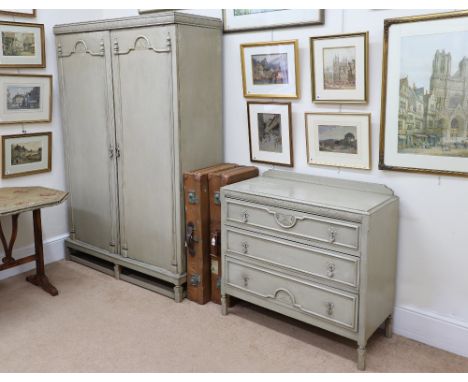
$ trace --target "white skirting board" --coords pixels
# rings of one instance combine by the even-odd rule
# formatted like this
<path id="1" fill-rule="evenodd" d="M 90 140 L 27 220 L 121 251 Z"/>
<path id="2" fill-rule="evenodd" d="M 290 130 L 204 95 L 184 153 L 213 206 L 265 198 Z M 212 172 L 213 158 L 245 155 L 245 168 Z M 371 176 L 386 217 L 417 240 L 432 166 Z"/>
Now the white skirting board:
<path id="1" fill-rule="evenodd" d="M 468 323 L 459 321 L 432 313 L 418 310 L 411 307 L 395 307 L 394 312 L 394 332 L 399 335 L 424 343 L 428 345 L 448 351 L 468 358 Z"/>
<path id="2" fill-rule="evenodd" d="M 443 349 L 456 354 L 468 357 L 468 324 L 432 313 L 421 311 L 411 307 L 401 307 L 396 306 L 394 312 L 394 332 L 399 335 L 418 341 L 437 348 Z M 66 251 L 64 241 L 69 235 L 66 234 L 48 239 L 44 241 L 44 251 L 46 264 L 64 259 Z M 35 263 L 31 262 L 11 269 L 0 272 L 0 280 L 31 270 L 35 267 Z M 31 245 L 14 251 L 14 257 L 19 258 L 34 254 L 34 247 Z"/>
<path id="3" fill-rule="evenodd" d="M 46 264 L 64 259 L 65 255 L 65 249 L 64 240 L 70 236 L 65 234 L 44 240 L 43 249 L 44 247 L 44 256 Z M 31 270 L 35 268 L 35 262 L 32 262 L 25 264 L 6 270 L 0 272 L 0 280 Z M 30 246 L 14 249 L 13 256 L 16 259 L 35 254 L 34 244 L 30 245 Z M 3 257 L 3 252 L 0 256 Z"/>

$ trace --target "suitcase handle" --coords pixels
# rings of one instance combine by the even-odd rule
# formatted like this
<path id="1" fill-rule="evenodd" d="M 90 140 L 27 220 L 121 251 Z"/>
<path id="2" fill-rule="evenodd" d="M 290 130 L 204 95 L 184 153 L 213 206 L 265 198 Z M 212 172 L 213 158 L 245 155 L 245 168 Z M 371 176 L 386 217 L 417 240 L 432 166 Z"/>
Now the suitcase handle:
<path id="1" fill-rule="evenodd" d="M 191 222 L 187 224 L 186 235 L 185 247 L 186 247 L 188 251 L 188 255 L 195 256 L 195 243 L 199 241 L 194 237 L 195 225 Z"/>

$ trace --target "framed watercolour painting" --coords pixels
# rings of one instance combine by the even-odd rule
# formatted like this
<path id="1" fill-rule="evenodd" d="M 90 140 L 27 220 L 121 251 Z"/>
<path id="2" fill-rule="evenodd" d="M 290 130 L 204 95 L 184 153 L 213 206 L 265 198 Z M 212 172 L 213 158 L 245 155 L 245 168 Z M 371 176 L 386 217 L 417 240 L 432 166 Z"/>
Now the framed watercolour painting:
<path id="1" fill-rule="evenodd" d="M 175 9 L 138 9 L 139 14 L 159 13 L 164 12 L 177 10 Z M 178 10 L 180 10 L 179 8 Z"/>
<path id="2" fill-rule="evenodd" d="M 281 41 L 243 44 L 240 46 L 241 52 L 243 87 L 245 97 L 262 98 L 299 98 L 299 74 L 298 51 L 298 40 L 290 40 L 288 41 Z"/>
<path id="3" fill-rule="evenodd" d="M 0 74 L 0 124 L 33 123 L 37 123 L 50 122 L 52 117 L 52 75 L 5 74 Z"/>
<path id="4" fill-rule="evenodd" d="M 0 21 L 0 68 L 42 68 L 46 67 L 45 54 L 44 24 L 23 23 Z"/>
<path id="5" fill-rule="evenodd" d="M 305 118 L 306 126 L 307 158 L 309 164 L 356 168 L 361 169 L 370 169 L 370 114 L 352 113 L 306 113 Z"/>
<path id="6" fill-rule="evenodd" d="M 250 31 L 255 30 L 302 26 L 323 24 L 324 20 L 324 11 L 320 9 L 223 9 L 224 32 L 229 32 Z"/>
<path id="7" fill-rule="evenodd" d="M 266 163 L 280 165 L 290 167 L 294 167 L 293 157 L 291 107 L 291 103 L 247 102 L 250 150 L 250 157 L 252 162 Z"/>
<path id="8" fill-rule="evenodd" d="M 392 170 L 439 174 L 468 176 L 468 94 L 465 87 L 468 82 L 468 51 L 467 47 L 468 33 L 468 11 L 463 11 L 385 20 L 384 33 L 383 82 L 379 166 L 383 170 Z"/>
<path id="9" fill-rule="evenodd" d="M 36 15 L 36 9 L 0 9 L 0 15 L 4 14 L 7 15 L 11 16 L 30 17 L 35 17 Z"/>
<path id="10" fill-rule="evenodd" d="M 312 96 L 313 102 L 322 103 L 366 103 L 368 98 L 368 32 L 350 34 L 312 37 L 310 39 L 311 66 L 312 88 Z"/>
<path id="11" fill-rule="evenodd" d="M 2 178 L 8 178 L 29 175 L 51 171 L 52 133 L 47 132 L 43 133 L 39 133 L 2 136 Z"/>

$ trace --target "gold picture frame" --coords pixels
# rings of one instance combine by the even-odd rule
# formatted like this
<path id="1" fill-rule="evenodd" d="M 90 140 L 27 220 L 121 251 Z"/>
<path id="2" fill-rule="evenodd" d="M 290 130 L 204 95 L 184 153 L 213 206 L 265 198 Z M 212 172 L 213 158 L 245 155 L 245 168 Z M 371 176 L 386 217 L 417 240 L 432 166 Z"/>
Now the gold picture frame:
<path id="1" fill-rule="evenodd" d="M 6 135 L 2 136 L 2 179 L 11 178 L 30 175 L 47 172 L 51 172 L 52 168 L 52 132 L 40 132 L 38 133 L 22 134 Z M 12 148 L 13 144 L 17 146 L 22 145 L 21 149 L 17 148 L 15 154 Z M 47 149 L 47 155 L 43 154 L 43 147 Z M 28 149 L 28 144 L 31 145 Z"/>
<path id="2" fill-rule="evenodd" d="M 28 17 L 32 18 L 36 17 L 36 9 L 31 9 L 32 13 L 22 12 L 19 10 L 8 10 L 0 9 L 0 15 L 18 16 L 23 17 Z"/>
<path id="3" fill-rule="evenodd" d="M 39 123 L 49 123 L 52 119 L 53 104 L 52 100 L 53 94 L 53 84 L 52 75 L 20 74 L 12 74 L 0 73 L 0 103 L 6 105 L 4 110 L 0 110 L 0 125 Z M 39 99 L 37 106 L 31 100 L 28 104 L 22 105 L 21 95 L 24 103 L 25 93 L 28 88 L 37 92 L 35 88 L 39 88 L 39 95 L 34 93 L 34 96 Z M 10 93 L 10 88 L 15 89 L 18 94 L 19 99 L 15 101 L 15 105 L 9 107 L 16 95 Z M 23 110 L 23 116 L 20 114 Z M 23 90 L 19 90 L 22 86 Z M 36 108 L 39 111 L 35 112 Z"/>
<path id="4" fill-rule="evenodd" d="M 313 165 L 330 166 L 342 168 L 352 168 L 364 170 L 371 170 L 371 113 L 317 112 L 305 113 L 306 156 L 308 165 Z M 350 132 L 352 136 L 348 136 Z"/>
<path id="5" fill-rule="evenodd" d="M 368 102 L 369 66 L 369 32 L 357 32 L 352 33 L 310 37 L 310 54 L 311 70 L 312 100 L 314 103 L 339 104 L 364 104 Z M 334 75 L 327 76 L 325 72 L 325 50 L 330 50 L 338 51 L 340 48 L 344 57 L 339 56 L 338 65 L 348 64 L 348 72 L 350 72 L 353 80 L 351 84 L 348 78 L 341 76 L 336 80 Z M 352 49 L 354 60 L 343 62 L 346 58 L 346 53 Z M 315 51 L 317 43 L 322 45 L 317 47 L 321 54 L 322 60 L 319 61 L 318 56 Z M 342 68 L 338 68 L 338 73 L 343 74 Z M 331 83 L 327 89 L 327 84 L 329 77 Z M 349 68 L 349 65 L 354 65 L 354 68 Z M 335 60 L 332 65 L 335 66 Z"/>
<path id="6" fill-rule="evenodd" d="M 324 9 L 308 9 L 304 10 L 298 9 L 274 9 L 262 10 L 254 9 L 250 10 L 246 9 L 239 10 L 233 9 L 223 9 L 223 15 L 224 33 L 229 33 L 248 32 L 256 30 L 270 30 L 282 28 L 287 28 L 320 25 L 324 24 L 325 17 L 325 13 Z M 236 15 L 236 11 L 243 11 L 243 15 Z M 247 11 L 255 11 L 252 13 Z"/>
<path id="7" fill-rule="evenodd" d="M 392 28 L 400 28 L 406 24 L 423 23 L 431 22 L 431 34 L 418 34 L 419 38 L 427 37 L 427 46 L 434 46 L 434 39 L 448 33 L 465 33 L 468 38 L 468 27 L 464 30 L 460 28 L 460 24 L 465 25 L 468 20 L 468 11 L 449 12 L 387 19 L 384 22 L 381 110 L 379 149 L 379 170 L 385 170 L 437 175 L 468 176 L 468 136 L 465 136 L 465 155 L 448 155 L 452 149 L 452 145 L 458 146 L 453 140 L 452 134 L 444 136 L 444 130 L 451 130 L 451 124 L 443 125 L 435 124 L 437 118 L 431 123 L 428 118 L 422 119 L 422 125 L 413 129 L 415 133 L 419 134 L 419 142 L 408 144 L 412 133 L 407 126 L 403 127 L 405 121 L 400 118 L 401 97 L 401 88 L 405 83 L 400 77 L 402 61 L 397 65 L 389 63 L 389 52 L 396 50 L 389 43 Z M 424 94 L 422 101 L 423 108 L 430 104 L 429 98 L 435 95 L 437 89 L 433 89 L 430 83 L 429 89 L 419 88 L 413 85 L 416 96 Z M 450 114 L 449 103 L 441 99 L 433 114 Z M 434 61 L 430 60 L 426 65 L 434 70 Z M 406 73 L 406 83 L 411 82 L 411 73 Z M 434 48 L 433 59 L 438 55 L 443 53 Z M 389 81 L 399 81 L 398 88 L 394 91 L 396 84 Z M 456 40 L 447 36 L 449 44 Z M 424 59 L 419 53 L 412 51 L 418 55 L 420 61 Z M 422 49 L 423 45 L 419 40 L 417 46 Z M 412 37 L 408 34 L 403 37 L 407 39 Z M 397 48 L 402 49 L 401 42 Z M 394 74 L 390 80 L 389 74 Z M 445 97 L 448 102 L 448 92 Z M 389 98 L 389 91 L 393 92 Z M 430 134 L 431 131 L 438 134 Z M 436 154 L 431 151 L 438 151 Z M 440 126 L 440 132 L 437 131 Z"/>
<path id="8" fill-rule="evenodd" d="M 184 9 L 138 9 L 138 13 L 141 15 L 145 15 L 153 13 L 160 13 L 172 11 L 180 11 Z"/>
<path id="9" fill-rule="evenodd" d="M 46 68 L 46 62 L 45 39 L 44 24 L 18 22 L 0 21 L 0 36 L 1 34 L 0 43 L 2 46 L 0 58 L 0 68 Z M 9 48 L 7 50 L 4 45 L 6 40 L 2 37 L 6 32 L 12 35 L 9 39 Z M 18 48 L 18 44 L 14 44 L 16 38 L 15 33 L 26 35 L 17 40 L 23 45 Z M 33 45 L 28 41 L 33 34 Z M 4 54 L 9 49 L 12 51 Z M 36 43 L 37 39 L 41 40 Z M 34 53 L 32 56 L 30 53 Z M 22 53 L 27 52 L 27 54 Z"/>
<path id="10" fill-rule="evenodd" d="M 278 165 L 288 167 L 294 167 L 293 137 L 292 120 L 292 108 L 290 102 L 271 102 L 249 101 L 247 105 L 249 141 L 250 162 Z M 273 126 L 263 143 L 260 134 L 260 130 L 265 132 L 261 135 L 265 135 L 266 123 L 262 120 L 264 126 L 260 126 L 260 121 L 259 114 L 269 114 L 269 118 L 274 113 L 280 134 L 280 139 L 273 136 L 279 133 L 274 131 Z M 261 147 L 262 143 L 269 148 L 262 150 Z"/>
<path id="11" fill-rule="evenodd" d="M 300 96 L 300 80 L 298 40 L 285 40 L 280 41 L 249 43 L 241 44 L 240 47 L 243 88 L 243 93 L 245 98 L 271 98 L 298 99 Z M 257 72 L 263 71 L 263 59 L 266 65 L 271 65 L 266 58 L 269 56 L 278 56 L 275 59 L 280 62 L 282 70 L 275 71 L 266 78 L 264 84 L 262 79 L 255 84 L 255 74 L 252 67 L 254 60 L 252 56 L 263 57 L 262 62 L 256 61 L 254 64 L 261 67 Z M 288 82 L 272 82 L 271 81 L 278 81 L 278 77 L 284 81 L 284 66 L 286 62 L 286 66 Z M 276 80 L 270 77 L 276 75 Z M 251 59 L 246 61 L 249 56 Z M 257 50 L 257 54 L 253 53 Z M 289 55 L 293 55 L 292 59 Z M 267 72 L 273 71 L 270 69 Z"/>

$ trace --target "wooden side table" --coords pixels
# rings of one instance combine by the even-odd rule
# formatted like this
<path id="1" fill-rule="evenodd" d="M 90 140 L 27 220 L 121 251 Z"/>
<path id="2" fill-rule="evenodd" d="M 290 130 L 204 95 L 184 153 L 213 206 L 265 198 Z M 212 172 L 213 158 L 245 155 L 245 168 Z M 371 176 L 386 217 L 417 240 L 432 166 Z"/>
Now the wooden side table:
<path id="1" fill-rule="evenodd" d="M 7 216 L 12 216 L 12 230 L 9 242 L 6 239 L 0 221 L 0 237 L 4 250 L 5 254 L 0 265 L 0 271 L 33 261 L 36 261 L 36 274 L 27 277 L 26 280 L 40 287 L 53 296 L 57 295 L 58 291 L 49 281 L 45 273 L 43 247 L 41 216 L 41 208 L 44 208 L 60 204 L 68 198 L 68 193 L 62 191 L 40 187 L 8 187 L 4 188 L 0 188 L 0 217 Z M 13 258 L 12 253 L 14 244 L 16 240 L 18 228 L 18 220 L 20 213 L 32 211 L 33 215 L 34 236 L 35 246 L 35 254 L 17 260 Z"/>

